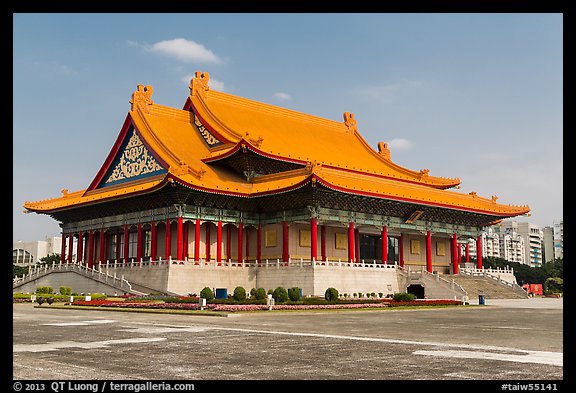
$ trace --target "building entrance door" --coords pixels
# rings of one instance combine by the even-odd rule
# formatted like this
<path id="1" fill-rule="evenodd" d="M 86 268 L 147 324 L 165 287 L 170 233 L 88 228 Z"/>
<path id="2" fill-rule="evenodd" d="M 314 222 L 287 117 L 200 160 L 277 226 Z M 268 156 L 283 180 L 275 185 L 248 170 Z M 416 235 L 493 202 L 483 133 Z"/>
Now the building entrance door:
<path id="1" fill-rule="evenodd" d="M 365 261 L 367 263 L 371 263 L 375 260 L 380 263 L 382 262 L 382 236 L 378 235 L 363 234 L 359 234 L 360 246 L 360 259 Z M 394 264 L 394 262 L 398 262 L 398 238 L 388 236 L 388 253 L 387 264 Z"/>

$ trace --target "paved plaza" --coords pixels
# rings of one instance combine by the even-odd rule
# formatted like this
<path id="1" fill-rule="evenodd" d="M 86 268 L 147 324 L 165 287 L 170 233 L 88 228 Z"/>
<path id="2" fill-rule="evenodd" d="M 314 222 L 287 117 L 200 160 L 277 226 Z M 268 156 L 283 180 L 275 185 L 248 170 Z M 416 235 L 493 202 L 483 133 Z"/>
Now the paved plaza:
<path id="1" fill-rule="evenodd" d="M 563 299 L 487 300 L 486 305 L 439 309 L 329 312 L 263 312 L 222 317 L 192 315 L 56 309 L 47 305 L 13 304 L 13 380 L 320 380 L 472 380 L 557 381 L 563 379 Z"/>

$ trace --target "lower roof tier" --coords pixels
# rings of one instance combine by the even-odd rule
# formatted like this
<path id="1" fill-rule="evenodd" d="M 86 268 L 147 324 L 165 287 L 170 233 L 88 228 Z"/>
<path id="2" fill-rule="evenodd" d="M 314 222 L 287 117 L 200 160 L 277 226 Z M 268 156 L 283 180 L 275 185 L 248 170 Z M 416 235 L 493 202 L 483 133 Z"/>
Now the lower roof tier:
<path id="1" fill-rule="evenodd" d="M 249 198 L 220 194 L 209 193 L 191 189 L 175 182 L 171 182 L 153 191 L 119 199 L 51 211 L 48 214 L 65 225 L 70 223 L 141 212 L 182 206 L 185 210 L 194 212 L 199 208 L 219 209 L 244 213 L 244 217 L 250 217 L 251 223 L 269 220 L 274 217 L 281 221 L 279 213 L 297 209 L 308 209 L 311 218 L 320 209 L 343 221 L 341 212 L 350 212 L 351 221 L 354 221 L 354 213 L 375 215 L 385 221 L 389 218 L 409 224 L 416 222 L 423 223 L 435 223 L 470 226 L 478 228 L 490 225 L 506 217 L 501 215 L 481 213 L 463 209 L 448 208 L 432 204 L 426 205 L 391 199 L 387 199 L 342 192 L 327 187 L 320 182 L 310 181 L 286 192 Z"/>

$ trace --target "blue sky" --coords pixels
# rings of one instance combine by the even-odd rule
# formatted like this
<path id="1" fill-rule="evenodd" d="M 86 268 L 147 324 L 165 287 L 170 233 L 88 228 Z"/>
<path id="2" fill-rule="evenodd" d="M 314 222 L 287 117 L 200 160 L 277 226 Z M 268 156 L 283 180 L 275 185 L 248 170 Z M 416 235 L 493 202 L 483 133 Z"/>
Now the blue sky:
<path id="1" fill-rule="evenodd" d="M 107 156 L 129 110 L 131 94 L 139 83 L 154 87 L 153 102 L 181 109 L 189 93 L 188 83 L 196 70 L 211 73 L 210 88 L 340 122 L 345 111 L 354 113 L 360 133 L 375 150 L 379 140 L 389 143 L 393 162 L 413 170 L 428 168 L 431 175 L 461 178 L 461 192 L 475 191 L 482 197 L 499 196 L 498 203 L 531 206 L 531 216 L 516 219 L 547 227 L 563 217 L 563 18 L 562 13 L 481 13 L 271 14 L 67 13 L 14 13 L 13 18 L 13 240 L 32 241 L 59 234 L 58 223 L 48 216 L 23 213 L 22 203 L 61 196 L 61 188 L 73 191 L 87 188 Z"/>

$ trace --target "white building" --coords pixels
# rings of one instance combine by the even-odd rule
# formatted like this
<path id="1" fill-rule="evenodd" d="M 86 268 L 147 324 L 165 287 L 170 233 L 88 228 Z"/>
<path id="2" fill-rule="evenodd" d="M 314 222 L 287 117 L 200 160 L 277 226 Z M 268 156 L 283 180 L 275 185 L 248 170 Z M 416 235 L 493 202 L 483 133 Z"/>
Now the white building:
<path id="1" fill-rule="evenodd" d="M 558 220 L 560 221 L 555 221 L 553 222 L 554 234 L 554 251 L 555 259 L 562 258 L 563 258 L 563 219 Z"/>
<path id="2" fill-rule="evenodd" d="M 524 264 L 526 263 L 525 256 L 525 243 L 523 238 L 512 228 L 507 228 L 504 232 L 500 234 L 500 250 L 501 258 L 511 262 L 515 262 Z"/>
<path id="3" fill-rule="evenodd" d="M 503 221 L 501 223 L 495 226 L 498 233 L 506 232 L 506 229 L 515 231 L 518 235 L 524 239 L 524 263 L 532 267 L 538 267 L 542 265 L 543 261 L 543 246 L 542 246 L 544 238 L 543 230 L 537 225 L 527 222 Z"/>
<path id="4" fill-rule="evenodd" d="M 53 236 L 51 237 L 46 237 L 45 240 L 35 241 L 13 241 L 13 264 L 20 266 L 27 266 L 35 264 L 40 261 L 41 258 L 53 254 L 61 254 L 62 236 Z M 74 253 L 73 258 L 75 261 L 75 253 L 76 247 L 74 243 Z"/>
<path id="5" fill-rule="evenodd" d="M 481 233 L 482 240 L 482 257 L 501 257 L 500 242 L 501 236 L 495 231 L 493 227 L 489 227 Z M 477 246 L 476 239 L 470 238 L 468 240 L 469 248 L 469 254 L 470 258 L 477 258 Z M 463 253 L 466 251 L 463 249 Z"/>

